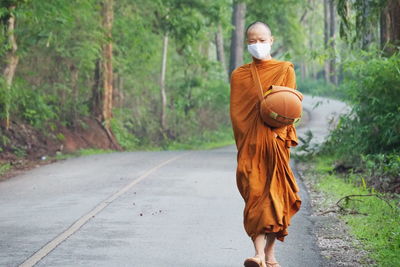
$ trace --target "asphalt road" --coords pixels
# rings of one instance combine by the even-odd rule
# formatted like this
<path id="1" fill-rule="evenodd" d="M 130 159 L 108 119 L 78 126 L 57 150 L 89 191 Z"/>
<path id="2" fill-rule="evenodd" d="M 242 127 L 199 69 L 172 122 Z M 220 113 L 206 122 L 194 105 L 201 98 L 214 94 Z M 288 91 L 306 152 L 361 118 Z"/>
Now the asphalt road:
<path id="1" fill-rule="evenodd" d="M 310 145 L 313 146 L 317 145 L 323 142 L 331 129 L 335 127 L 338 121 L 339 116 L 344 113 L 348 113 L 350 110 L 349 106 L 342 102 L 337 100 L 321 97 L 305 95 L 303 101 L 303 110 L 307 112 L 309 116 L 309 120 L 306 125 L 302 127 L 297 129 L 297 135 L 304 138 L 307 131 L 311 131 L 313 135 Z"/>
<path id="2" fill-rule="evenodd" d="M 13 178 L 0 182 L 0 266 L 155 266 L 198 267 L 215 266 L 243 266 L 243 260 L 254 253 L 251 241 L 244 231 L 242 220 L 244 204 L 237 189 L 235 180 L 236 146 L 228 146 L 219 149 L 195 151 L 129 152 L 94 155 L 65 160 L 35 169 Z M 316 246 L 308 196 L 302 182 L 298 179 L 302 201 L 302 209 L 294 216 L 285 242 L 276 241 L 277 257 L 283 267 L 320 266 L 325 265 Z M 344 107 L 342 102 L 324 102 L 312 111 L 316 101 L 322 100 L 305 95 L 303 107 L 309 111 L 311 120 L 307 126 L 297 129 L 299 136 L 309 129 L 314 132 L 319 143 L 326 135 L 330 116 Z"/>

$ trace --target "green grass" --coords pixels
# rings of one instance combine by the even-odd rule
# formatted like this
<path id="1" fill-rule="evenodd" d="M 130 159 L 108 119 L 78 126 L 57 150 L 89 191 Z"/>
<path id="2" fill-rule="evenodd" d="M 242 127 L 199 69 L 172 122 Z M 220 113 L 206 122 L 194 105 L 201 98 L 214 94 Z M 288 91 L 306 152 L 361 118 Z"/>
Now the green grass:
<path id="1" fill-rule="evenodd" d="M 347 195 L 356 195 L 377 194 L 381 197 L 386 197 L 392 208 L 383 200 L 375 196 L 361 197 L 354 197 L 346 203 L 343 201 L 339 202 L 347 209 L 356 211 L 362 214 L 351 214 L 339 215 L 350 227 L 351 234 L 360 240 L 366 250 L 370 252 L 370 257 L 378 263 L 378 266 L 399 266 L 400 260 L 400 222 L 399 195 L 393 195 L 389 198 L 383 194 L 376 191 L 372 188 L 368 188 L 363 182 L 363 177 L 357 174 L 353 174 L 346 178 L 332 172 L 333 157 L 317 156 L 315 163 L 315 170 L 317 173 L 318 180 L 316 184 L 316 189 L 324 192 L 327 197 L 326 204 L 332 205 L 341 198 Z"/>
<path id="2" fill-rule="evenodd" d="M 4 175 L 7 171 L 9 171 L 12 167 L 10 163 L 5 163 L 7 164 L 0 164 L 0 176 Z"/>
<path id="3" fill-rule="evenodd" d="M 211 149 L 220 147 L 234 144 L 235 142 L 233 136 L 232 127 L 225 127 L 215 131 L 206 131 L 201 134 L 201 136 L 197 136 L 184 141 L 176 142 L 170 142 L 165 149 L 170 150 L 194 150 Z"/>
<path id="4" fill-rule="evenodd" d="M 57 154 L 55 157 L 56 160 L 60 160 L 65 159 L 72 158 L 80 156 L 93 155 L 98 154 L 102 154 L 115 152 L 117 151 L 112 150 L 96 149 L 90 148 L 88 149 L 81 149 L 76 151 L 72 153 L 62 154 Z"/>

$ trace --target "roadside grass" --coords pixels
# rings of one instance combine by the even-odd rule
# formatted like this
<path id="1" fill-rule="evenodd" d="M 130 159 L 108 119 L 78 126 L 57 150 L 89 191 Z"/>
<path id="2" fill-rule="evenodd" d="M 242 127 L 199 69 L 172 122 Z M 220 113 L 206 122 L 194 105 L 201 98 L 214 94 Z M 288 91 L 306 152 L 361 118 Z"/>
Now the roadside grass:
<path id="1" fill-rule="evenodd" d="M 333 206 L 340 198 L 350 195 L 362 195 L 375 194 L 379 197 L 374 196 L 354 197 L 340 202 L 347 212 L 341 213 L 339 217 L 349 226 L 352 235 L 362 242 L 364 249 L 370 253 L 370 257 L 376 261 L 379 266 L 399 266 L 400 260 L 400 222 L 399 195 L 390 195 L 378 192 L 365 184 L 363 177 L 359 174 L 352 174 L 345 176 L 334 172 L 333 167 L 334 160 L 333 156 L 319 155 L 312 159 L 314 170 L 317 174 L 315 186 L 317 190 L 323 192 L 326 197 L 324 205 Z"/>
<path id="2" fill-rule="evenodd" d="M 205 131 L 199 136 L 187 139 L 188 140 L 177 142 L 171 142 L 166 146 L 165 150 L 195 150 L 212 149 L 225 146 L 230 145 L 235 143 L 233 135 L 232 128 L 230 127 L 224 127 L 215 131 Z"/>
<path id="3" fill-rule="evenodd" d="M 212 149 L 234 144 L 235 143 L 232 130 L 229 126 L 215 131 L 207 131 L 203 132 L 200 136 L 193 137 L 183 141 L 171 141 L 165 147 L 159 146 L 136 146 L 135 149 L 127 149 L 126 151 L 134 152 L 135 151 L 152 151 L 175 150 L 203 150 Z M 81 156 L 117 152 L 116 150 L 93 149 L 91 148 L 89 149 L 83 149 L 70 153 L 66 153 L 64 154 L 60 153 L 53 157 L 53 159 L 59 160 Z"/>
<path id="4" fill-rule="evenodd" d="M 0 177 L 9 171 L 12 167 L 10 163 L 6 163 L 4 164 L 0 164 Z"/>
<path id="5" fill-rule="evenodd" d="M 59 153 L 53 157 L 52 158 L 57 160 L 61 160 L 65 159 L 72 158 L 80 156 L 92 155 L 99 154 L 104 154 L 109 153 L 116 152 L 115 150 L 111 150 L 97 149 L 90 148 L 88 149 L 81 149 L 71 153 L 67 153 L 63 154 L 64 153 Z"/>

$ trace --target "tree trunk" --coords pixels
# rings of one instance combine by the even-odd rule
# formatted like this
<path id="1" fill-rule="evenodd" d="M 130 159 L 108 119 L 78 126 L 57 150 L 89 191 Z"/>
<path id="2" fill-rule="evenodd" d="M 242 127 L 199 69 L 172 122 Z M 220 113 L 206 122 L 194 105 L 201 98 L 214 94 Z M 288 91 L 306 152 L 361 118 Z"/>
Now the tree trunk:
<path id="1" fill-rule="evenodd" d="M 226 69 L 225 54 L 223 40 L 223 33 L 221 24 L 218 24 L 217 29 L 217 31 L 215 35 L 216 51 L 217 56 L 217 60 L 219 61 L 223 68 L 224 72 L 227 72 Z"/>
<path id="2" fill-rule="evenodd" d="M 124 98 L 123 91 L 123 77 L 118 73 L 114 73 L 114 77 L 113 96 L 113 106 L 116 107 L 122 107 L 123 105 Z"/>
<path id="3" fill-rule="evenodd" d="M 112 54 L 112 43 L 111 39 L 112 35 L 113 13 L 113 0 L 104 0 L 102 12 L 103 12 L 103 27 L 106 31 L 107 43 L 103 45 L 103 49 L 102 54 L 103 59 L 101 63 L 102 71 L 102 85 L 103 89 L 102 108 L 102 118 L 105 124 L 106 129 L 110 129 L 110 120 L 112 116 L 112 107 L 113 85 L 113 77 Z"/>
<path id="4" fill-rule="evenodd" d="M 327 51 L 329 46 L 328 44 L 329 40 L 329 9 L 328 11 L 329 1 L 331 0 L 324 0 L 323 4 L 324 14 L 324 45 L 325 51 Z M 325 81 L 328 82 L 330 81 L 330 76 L 329 78 L 330 71 L 330 67 L 329 60 L 325 60 L 324 67 L 324 71 Z"/>
<path id="5" fill-rule="evenodd" d="M 360 1 L 362 6 L 362 11 L 363 15 L 361 19 L 364 29 L 362 32 L 361 39 L 361 47 L 363 50 L 367 50 L 372 42 L 373 36 L 373 31 L 371 23 L 369 21 L 372 14 L 371 15 L 372 12 L 371 1 Z"/>
<path id="6" fill-rule="evenodd" d="M 386 56 L 390 56 L 396 52 L 396 46 L 400 46 L 400 0 L 388 0 L 386 7 L 382 10 L 381 15 L 380 24 L 381 46 L 382 50 L 384 50 Z"/>
<path id="7" fill-rule="evenodd" d="M 310 32 L 309 37 L 309 41 L 310 51 L 314 51 L 314 25 L 314 17 L 315 16 L 311 15 L 309 24 L 310 26 L 309 28 Z M 316 64 L 315 64 L 311 61 L 310 60 L 311 76 L 313 79 L 317 79 L 317 75 Z M 312 0 L 310 3 L 312 7 L 312 11 L 316 10 L 316 5 L 315 0 Z"/>
<path id="8" fill-rule="evenodd" d="M 211 59 L 210 54 L 210 42 L 211 44 L 210 40 L 207 40 L 200 42 L 200 44 L 198 48 L 200 54 L 204 56 L 209 60 Z"/>
<path id="9" fill-rule="evenodd" d="M 166 116 L 167 99 L 165 90 L 165 86 L 166 66 L 167 61 L 168 41 L 168 35 L 167 31 L 164 35 L 163 42 L 162 64 L 161 68 L 160 83 L 160 88 L 161 104 L 160 123 L 163 134 L 165 134 L 167 129 Z"/>
<path id="10" fill-rule="evenodd" d="M 79 71 L 77 67 L 76 67 L 74 63 L 71 63 L 69 67 L 71 78 L 70 82 L 70 86 L 72 90 L 72 99 L 73 97 L 72 111 L 71 116 L 72 114 L 72 122 L 75 127 L 78 116 L 77 108 L 79 95 L 78 86 Z"/>
<path id="11" fill-rule="evenodd" d="M 101 108 L 102 97 L 101 86 L 101 61 L 102 60 L 98 59 L 95 64 L 95 66 L 93 82 L 91 101 L 91 109 L 92 113 L 96 118 L 101 120 L 102 115 Z"/>
<path id="12" fill-rule="evenodd" d="M 329 68 L 330 74 L 329 72 L 330 80 L 333 84 L 337 85 L 336 64 L 335 42 L 335 15 L 334 0 L 330 0 L 329 3 L 329 19 L 330 17 L 329 24 L 330 49 L 331 47 L 330 55 Z"/>
<path id="13" fill-rule="evenodd" d="M 94 75 L 94 83 L 92 93 L 92 111 L 95 116 L 99 124 L 103 126 L 106 133 L 114 149 L 122 150 L 111 130 L 110 121 L 112 117 L 113 97 L 113 67 L 112 63 L 113 53 L 112 38 L 113 16 L 113 0 L 103 0 L 101 13 L 102 17 L 102 26 L 105 31 L 106 42 L 102 46 L 101 59 L 97 59 Z"/>
<path id="14" fill-rule="evenodd" d="M 6 28 L 5 26 L 6 36 L 8 37 L 7 41 L 10 48 L 6 53 L 5 68 L 3 73 L 8 93 L 9 97 L 13 79 L 15 74 L 19 59 L 16 53 L 17 49 L 17 44 L 14 33 L 15 27 L 15 17 L 14 13 L 15 9 L 15 6 L 10 6 L 8 9 L 9 16 L 6 22 Z M 5 128 L 8 130 L 10 126 L 10 119 L 9 110 L 10 100 L 8 96 L 5 105 L 5 116 L 6 114 Z"/>
<path id="15" fill-rule="evenodd" d="M 229 74 L 236 68 L 243 64 L 243 52 L 245 24 L 246 4 L 243 2 L 236 2 L 234 5 L 234 10 L 232 16 L 232 23 L 234 27 L 231 37 L 230 59 Z"/>
<path id="16" fill-rule="evenodd" d="M 306 63 L 307 62 L 302 61 L 304 62 L 299 63 L 300 66 L 301 78 L 303 81 L 309 76 L 308 71 L 308 67 Z"/>

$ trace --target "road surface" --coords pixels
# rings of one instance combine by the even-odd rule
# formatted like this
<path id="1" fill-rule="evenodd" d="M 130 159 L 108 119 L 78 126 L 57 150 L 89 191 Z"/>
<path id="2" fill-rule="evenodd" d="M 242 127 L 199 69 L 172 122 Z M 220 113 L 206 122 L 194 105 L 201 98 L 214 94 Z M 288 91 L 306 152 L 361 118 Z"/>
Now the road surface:
<path id="1" fill-rule="evenodd" d="M 233 145 L 211 150 L 191 151 L 128 152 L 86 156 L 62 161 L 35 169 L 0 183 L 0 266 L 131 266 L 170 267 L 243 266 L 243 261 L 254 253 L 251 241 L 245 232 L 242 224 L 244 203 L 237 189 L 235 177 L 236 161 L 236 149 Z M 300 188 L 300 195 L 303 201 L 301 210 L 293 217 L 285 242 L 276 241 L 277 258 L 283 267 L 320 266 L 325 265 L 316 245 L 308 195 L 301 181 L 297 178 Z M 300 136 L 307 130 L 315 131 L 319 143 L 327 133 L 329 116 L 343 107 L 343 102 L 325 102 L 315 110 L 311 109 L 318 99 L 305 95 L 304 106 L 311 114 L 311 122 L 305 127 L 297 129 Z"/>

